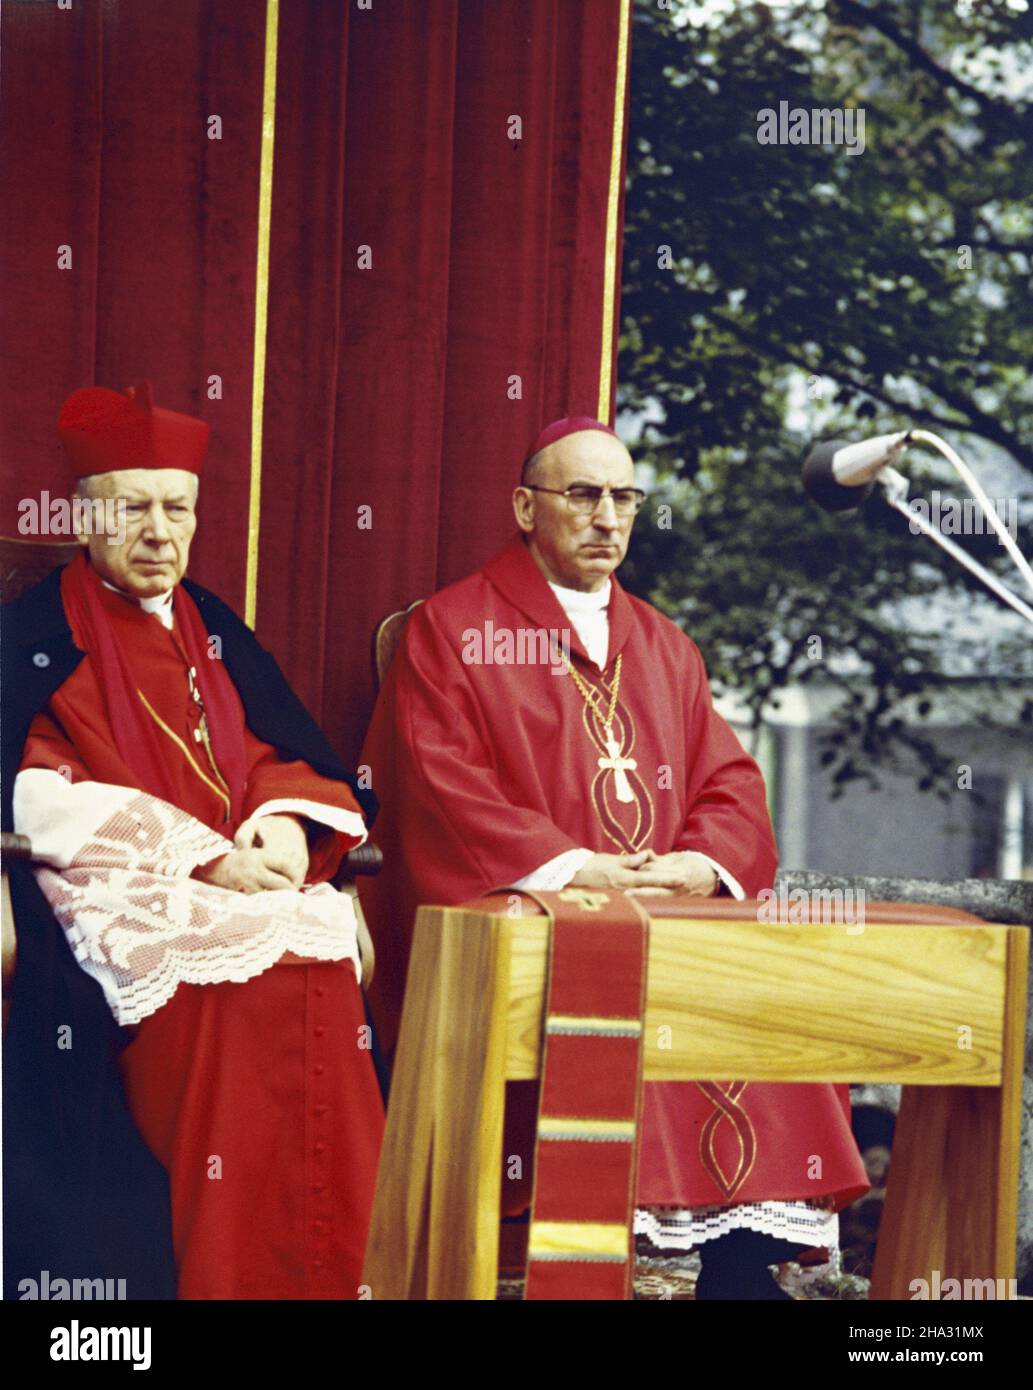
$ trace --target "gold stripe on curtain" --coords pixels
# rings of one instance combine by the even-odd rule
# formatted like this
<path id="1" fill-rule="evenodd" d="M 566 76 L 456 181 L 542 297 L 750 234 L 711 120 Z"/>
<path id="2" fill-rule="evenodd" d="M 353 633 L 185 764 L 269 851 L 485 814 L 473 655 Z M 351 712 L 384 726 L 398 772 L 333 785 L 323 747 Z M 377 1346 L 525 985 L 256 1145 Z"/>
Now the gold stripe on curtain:
<path id="1" fill-rule="evenodd" d="M 600 364 L 600 378 L 597 417 L 600 421 L 609 422 L 612 370 L 619 218 L 621 193 L 621 177 L 628 55 L 630 0 L 618 0 L 620 7 L 614 98 L 613 133 L 611 153 L 604 263 L 604 278 Z"/>
<path id="2" fill-rule="evenodd" d="M 250 473 L 248 520 L 245 621 L 254 629 L 256 618 L 261 500 L 261 474 L 268 301 L 269 254 L 275 123 L 277 51 L 279 11 L 278 0 L 267 0 L 266 9 L 259 200 L 257 236 Z"/>

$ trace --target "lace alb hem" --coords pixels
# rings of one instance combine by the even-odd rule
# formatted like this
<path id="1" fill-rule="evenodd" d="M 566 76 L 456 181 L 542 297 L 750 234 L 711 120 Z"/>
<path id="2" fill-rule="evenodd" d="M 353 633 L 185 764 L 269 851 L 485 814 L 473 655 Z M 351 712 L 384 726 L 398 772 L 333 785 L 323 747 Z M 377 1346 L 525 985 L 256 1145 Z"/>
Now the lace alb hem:
<path id="1" fill-rule="evenodd" d="M 690 1209 L 656 1207 L 635 1209 L 634 1232 L 645 1236 L 658 1248 L 684 1250 L 742 1227 L 813 1247 L 823 1247 L 833 1251 L 839 1246 L 839 1213 L 806 1201 L 766 1201 L 728 1206 L 717 1205 Z"/>

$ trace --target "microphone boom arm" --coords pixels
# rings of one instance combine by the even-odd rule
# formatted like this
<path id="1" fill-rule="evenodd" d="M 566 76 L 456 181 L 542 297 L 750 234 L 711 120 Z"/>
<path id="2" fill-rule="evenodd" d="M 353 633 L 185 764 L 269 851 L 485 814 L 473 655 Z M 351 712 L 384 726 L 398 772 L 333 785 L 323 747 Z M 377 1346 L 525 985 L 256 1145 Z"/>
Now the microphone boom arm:
<path id="1" fill-rule="evenodd" d="M 934 433 L 920 429 L 910 431 L 908 440 L 927 444 L 938 450 L 954 467 L 980 506 L 987 520 L 1024 578 L 1029 588 L 1033 593 L 1033 570 L 999 517 L 990 499 L 972 471 L 951 446 Z"/>
<path id="2" fill-rule="evenodd" d="M 920 514 L 911 510 L 907 503 L 908 479 L 888 464 L 875 477 L 875 482 L 882 487 L 886 503 L 907 518 L 910 525 L 919 529 L 979 579 L 1001 599 L 1033 625 L 1033 609 L 1015 594 L 991 572 L 965 550 Z M 976 498 L 994 529 L 1002 537 L 1013 559 L 1033 588 L 1033 575 L 1027 562 L 1002 524 L 985 493 L 968 468 L 948 445 L 930 432 L 915 429 L 909 436 L 910 440 L 935 444 L 954 465 Z"/>

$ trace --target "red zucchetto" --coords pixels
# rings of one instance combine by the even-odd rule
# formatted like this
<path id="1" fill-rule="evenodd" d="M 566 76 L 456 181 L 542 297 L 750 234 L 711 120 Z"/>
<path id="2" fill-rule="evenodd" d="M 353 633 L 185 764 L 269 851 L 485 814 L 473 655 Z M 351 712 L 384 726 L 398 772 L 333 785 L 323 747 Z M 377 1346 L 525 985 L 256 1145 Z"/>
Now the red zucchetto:
<path id="1" fill-rule="evenodd" d="M 76 478 L 129 469 L 179 469 L 199 475 L 208 444 L 210 426 L 202 420 L 153 405 L 150 382 L 127 388 L 124 393 L 101 387 L 86 387 L 73 392 L 64 403 L 58 419 L 58 430 Z"/>
<path id="2" fill-rule="evenodd" d="M 588 430 L 602 431 L 616 438 L 619 437 L 611 427 L 591 417 L 581 416 L 567 416 L 553 421 L 542 430 L 526 453 L 524 459 L 525 464 L 535 454 L 552 444 L 569 435 Z"/>

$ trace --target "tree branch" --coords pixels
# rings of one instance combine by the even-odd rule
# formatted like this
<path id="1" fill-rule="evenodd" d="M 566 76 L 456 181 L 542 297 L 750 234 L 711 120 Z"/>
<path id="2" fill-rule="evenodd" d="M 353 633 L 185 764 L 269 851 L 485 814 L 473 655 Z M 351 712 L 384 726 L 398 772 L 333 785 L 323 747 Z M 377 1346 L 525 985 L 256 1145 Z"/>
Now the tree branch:
<path id="1" fill-rule="evenodd" d="M 856 376 L 840 362 L 818 368 L 790 344 L 771 342 L 762 335 L 752 333 L 717 311 L 711 311 L 711 318 L 735 338 L 770 359 L 784 359 L 807 372 L 829 375 L 858 391 L 881 403 L 906 414 L 915 422 L 976 434 L 1004 448 L 1027 469 L 1033 472 L 1033 448 L 1024 445 L 992 416 L 981 410 L 975 403 L 944 386 L 930 387 L 960 418 L 948 418 L 931 409 L 900 400 L 875 384 Z"/>
<path id="2" fill-rule="evenodd" d="M 830 10 L 841 17 L 845 23 L 858 28 L 868 26 L 879 32 L 905 55 L 914 67 L 925 72 L 944 89 L 952 89 L 960 95 L 976 102 L 986 117 L 996 121 L 1002 120 L 1015 127 L 1017 134 L 1024 139 L 1029 139 L 1033 121 L 1030 113 L 1020 112 L 1009 103 L 994 97 L 959 77 L 941 64 L 920 44 L 906 33 L 885 13 L 871 9 L 857 0 L 830 0 Z"/>

